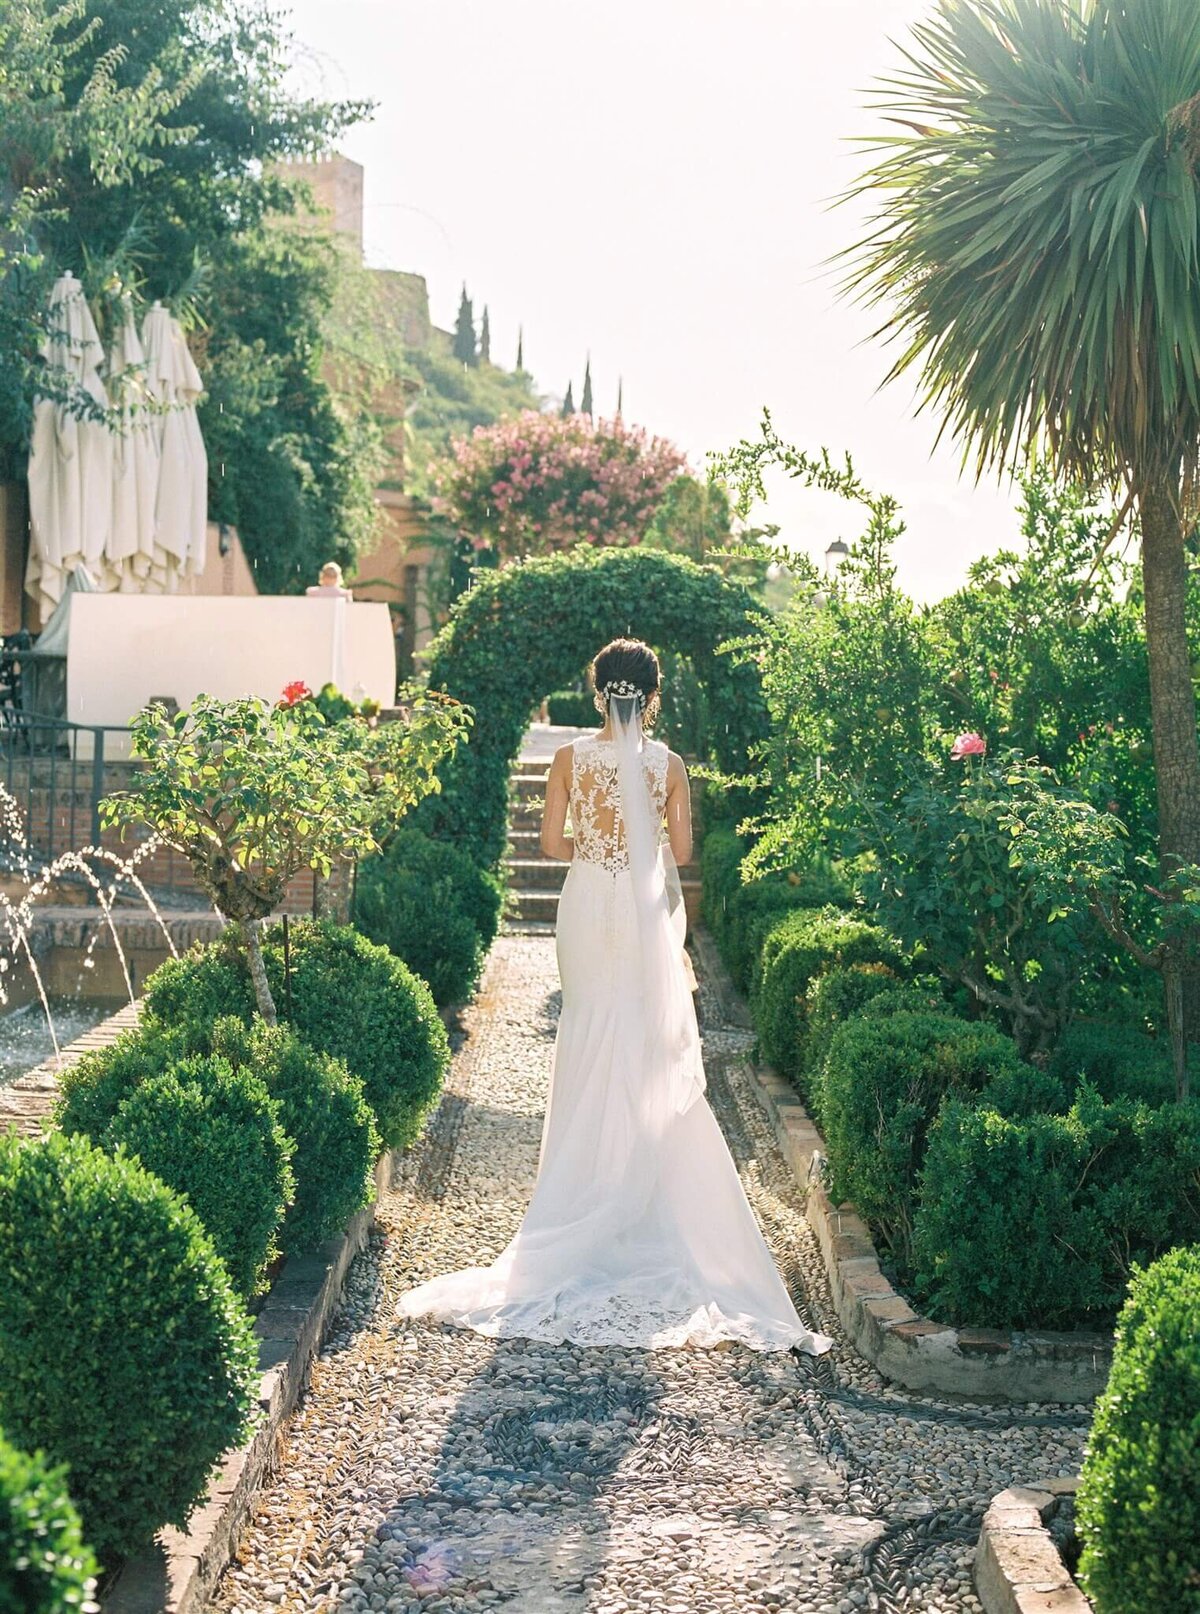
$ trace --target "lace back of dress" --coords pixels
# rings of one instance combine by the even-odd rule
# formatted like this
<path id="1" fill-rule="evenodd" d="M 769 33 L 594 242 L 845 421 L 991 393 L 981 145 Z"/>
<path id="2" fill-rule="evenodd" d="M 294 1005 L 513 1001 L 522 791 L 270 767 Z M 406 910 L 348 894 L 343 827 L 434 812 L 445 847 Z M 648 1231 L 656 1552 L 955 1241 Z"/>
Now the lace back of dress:
<path id="1" fill-rule="evenodd" d="M 588 737 L 575 743 L 570 794 L 571 827 L 577 856 L 618 873 L 629 866 L 621 814 L 620 790 L 614 747 L 608 742 Z M 660 822 L 665 810 L 667 748 L 660 742 L 648 740 L 645 745 L 644 773 Z"/>

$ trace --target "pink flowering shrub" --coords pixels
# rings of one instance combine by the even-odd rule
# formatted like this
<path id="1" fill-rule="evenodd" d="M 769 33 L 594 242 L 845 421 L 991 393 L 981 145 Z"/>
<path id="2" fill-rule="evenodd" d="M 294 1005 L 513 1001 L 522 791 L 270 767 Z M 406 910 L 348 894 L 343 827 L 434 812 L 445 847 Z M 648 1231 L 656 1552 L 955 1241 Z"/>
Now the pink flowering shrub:
<path id="1" fill-rule="evenodd" d="M 503 560 L 572 548 L 581 542 L 596 545 L 639 544 L 670 484 L 685 470 L 686 459 L 674 446 L 618 419 L 593 421 L 582 413 L 564 417 L 529 410 L 452 442 L 450 456 L 435 470 L 436 508 L 469 535 L 477 549 L 494 548 Z"/>

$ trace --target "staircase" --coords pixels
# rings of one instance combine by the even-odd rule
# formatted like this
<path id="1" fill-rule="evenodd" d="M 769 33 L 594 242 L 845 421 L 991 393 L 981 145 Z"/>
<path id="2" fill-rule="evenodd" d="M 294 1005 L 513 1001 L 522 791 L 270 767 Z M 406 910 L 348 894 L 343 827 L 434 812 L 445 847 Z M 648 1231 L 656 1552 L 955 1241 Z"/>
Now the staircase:
<path id="1" fill-rule="evenodd" d="M 526 755 L 516 760 L 511 777 L 509 829 L 509 849 L 506 859 L 509 899 L 505 928 L 510 932 L 529 934 L 553 933 L 558 897 L 570 865 L 544 857 L 540 852 L 539 831 L 550 759 Z M 698 922 L 700 893 L 699 866 L 696 860 L 679 871 L 690 926 Z M 564 731 L 564 738 L 569 738 L 574 731 Z M 697 854 L 699 825 L 696 821 Z"/>
<path id="2" fill-rule="evenodd" d="M 518 758 L 511 778 L 509 830 L 509 850 L 505 861 L 510 892 L 506 929 L 522 933 L 548 933 L 553 931 L 558 898 L 569 865 L 546 858 L 540 852 L 539 831 L 549 763 L 540 759 Z"/>

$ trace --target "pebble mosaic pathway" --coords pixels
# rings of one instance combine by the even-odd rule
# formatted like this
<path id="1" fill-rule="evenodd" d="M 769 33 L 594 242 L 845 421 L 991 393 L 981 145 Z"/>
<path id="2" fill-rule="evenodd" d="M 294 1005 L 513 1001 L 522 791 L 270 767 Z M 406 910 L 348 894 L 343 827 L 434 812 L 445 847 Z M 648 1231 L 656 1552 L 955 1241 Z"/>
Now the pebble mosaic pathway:
<path id="1" fill-rule="evenodd" d="M 797 1189 L 744 1077 L 748 1034 L 718 1022 L 716 1001 L 705 992 L 705 1045 L 710 1094 L 761 1222 L 807 1323 L 839 1339 L 826 1358 L 752 1354 L 739 1347 L 668 1353 L 496 1341 L 395 1315 L 395 1298 L 414 1281 L 498 1254 L 517 1224 L 533 1183 L 557 1008 L 553 938 L 510 933 L 496 943 L 439 1111 L 423 1144 L 404 1160 L 313 1369 L 311 1387 L 284 1433 L 274 1481 L 263 1491 L 211 1606 L 212 1614 L 258 1614 L 264 1610 L 457 1614 L 497 1608 L 536 1614 L 726 1614 L 978 1611 L 969 1566 L 983 1508 L 1007 1484 L 1078 1472 L 1087 1410 L 946 1405 L 894 1390 L 841 1339 Z"/>

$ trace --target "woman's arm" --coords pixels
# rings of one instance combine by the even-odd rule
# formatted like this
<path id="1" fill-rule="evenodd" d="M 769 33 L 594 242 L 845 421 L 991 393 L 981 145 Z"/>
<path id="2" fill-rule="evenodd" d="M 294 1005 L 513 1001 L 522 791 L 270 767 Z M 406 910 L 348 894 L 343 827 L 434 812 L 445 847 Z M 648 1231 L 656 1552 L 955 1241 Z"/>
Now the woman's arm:
<path id="1" fill-rule="evenodd" d="M 690 863 L 693 853 L 690 788 L 686 770 L 682 759 L 672 751 L 669 756 L 667 776 L 666 816 L 669 844 L 676 864 L 681 867 Z"/>
<path id="2" fill-rule="evenodd" d="M 564 834 L 569 801 L 569 787 L 572 749 L 569 744 L 559 748 L 554 757 L 548 776 L 540 833 L 540 844 L 543 855 L 557 860 L 570 862 L 573 857 L 573 840 Z"/>

